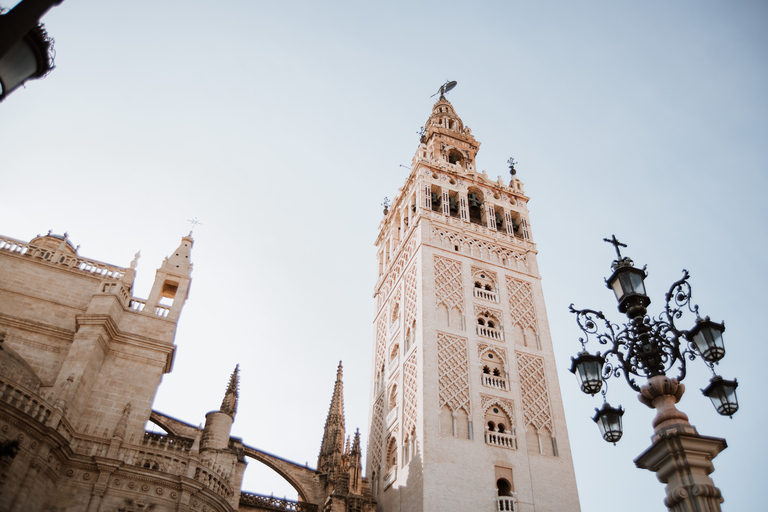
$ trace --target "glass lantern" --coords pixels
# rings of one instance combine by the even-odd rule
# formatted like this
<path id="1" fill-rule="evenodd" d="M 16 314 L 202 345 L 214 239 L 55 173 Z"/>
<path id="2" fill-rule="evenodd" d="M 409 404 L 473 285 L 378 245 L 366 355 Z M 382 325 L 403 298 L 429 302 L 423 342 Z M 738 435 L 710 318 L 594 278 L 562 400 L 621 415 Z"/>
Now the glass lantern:
<path id="1" fill-rule="evenodd" d="M 622 426 L 622 417 L 625 412 L 621 406 L 614 408 L 605 402 L 600 410 L 596 409 L 596 415 L 591 419 L 598 424 L 601 434 L 605 441 L 615 444 L 621 438 L 623 433 Z"/>
<path id="2" fill-rule="evenodd" d="M 602 370 L 605 359 L 601 356 L 599 352 L 595 355 L 589 354 L 585 349 L 578 354 L 576 358 L 572 358 L 572 364 L 570 371 L 575 374 L 579 383 L 582 392 L 593 395 L 599 392 L 602 386 Z"/>
<path id="3" fill-rule="evenodd" d="M 705 389 L 700 391 L 711 400 L 718 414 L 731 417 L 738 409 L 738 403 L 736 393 L 736 389 L 738 385 L 736 378 L 732 381 L 723 379 L 721 376 L 716 375 L 711 378 L 710 383 Z"/>
<path id="4" fill-rule="evenodd" d="M 722 359 L 725 354 L 723 339 L 722 334 L 725 329 L 724 324 L 712 322 L 707 316 L 704 320 L 698 320 L 695 326 L 689 333 L 689 339 L 691 339 L 704 360 L 710 363 L 715 363 Z"/>

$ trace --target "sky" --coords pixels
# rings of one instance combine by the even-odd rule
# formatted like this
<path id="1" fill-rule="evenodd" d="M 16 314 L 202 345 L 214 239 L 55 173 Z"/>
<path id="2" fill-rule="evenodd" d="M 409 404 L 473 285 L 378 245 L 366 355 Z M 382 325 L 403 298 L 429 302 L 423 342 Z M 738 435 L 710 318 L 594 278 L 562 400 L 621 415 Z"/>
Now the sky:
<path id="1" fill-rule="evenodd" d="M 710 375 L 700 359 L 689 364 L 685 395 L 679 405 L 703 435 L 727 438 L 729 447 L 715 459 L 713 478 L 724 494 L 726 510 L 748 510 L 761 496 L 767 448 L 762 431 L 768 417 L 760 378 L 768 359 L 759 297 L 768 287 L 766 272 L 768 163 L 768 4 L 762 1 L 402 2 L 215 2 L 69 0 L 43 18 L 56 48 L 55 70 L 45 79 L 30 82 L 0 103 L 0 234 L 26 241 L 49 230 L 67 232 L 83 256 L 126 267 L 141 249 L 134 295 L 146 298 L 161 260 L 176 248 L 195 217 L 192 287 L 176 335 L 177 349 L 172 373 L 165 375 L 154 408 L 195 425 L 220 405 L 233 366 L 241 365 L 240 408 L 232 431 L 248 445 L 315 467 L 338 361 L 343 359 L 347 431 L 359 427 L 366 443 L 373 329 L 376 236 L 385 195 L 392 198 L 404 181 L 437 88 L 448 79 L 459 82 L 448 98 L 481 145 L 477 163 L 490 177 L 507 176 L 506 159 L 514 157 L 526 192 L 557 363 L 583 512 L 661 510 L 664 485 L 632 462 L 650 443 L 652 413 L 620 380 L 610 380 L 608 401 L 624 406 L 624 437 L 615 447 L 603 441 L 590 417 L 602 401 L 582 394 L 568 368 L 581 334 L 567 305 L 603 310 L 615 323 L 623 320 L 604 281 L 615 253 L 602 239 L 616 234 L 638 266 L 648 265 L 649 311 L 658 315 L 668 288 L 687 268 L 700 312 L 725 323 L 726 356 L 716 370 L 726 378 L 738 378 L 740 409 L 732 419 L 720 417 L 701 392 Z M 291 497 L 291 489 L 249 463 L 244 490 Z"/>

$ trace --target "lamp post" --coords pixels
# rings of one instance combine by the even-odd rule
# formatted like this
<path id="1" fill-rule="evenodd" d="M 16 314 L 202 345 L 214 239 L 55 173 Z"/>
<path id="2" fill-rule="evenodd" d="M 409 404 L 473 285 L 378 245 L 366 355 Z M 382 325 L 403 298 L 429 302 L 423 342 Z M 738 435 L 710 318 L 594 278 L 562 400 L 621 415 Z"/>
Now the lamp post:
<path id="1" fill-rule="evenodd" d="M 725 329 L 724 325 L 699 316 L 698 306 L 691 303 L 691 287 L 688 282 L 689 274 L 685 269 L 681 279 L 673 283 L 665 297 L 666 303 L 663 312 L 654 318 L 648 315 L 646 309 L 651 302 L 645 290 L 644 280 L 647 275 L 645 268 L 637 268 L 629 257 L 622 257 L 619 247 L 627 247 L 614 237 L 604 240 L 614 245 L 618 257 L 612 264 L 613 273 L 605 282 L 615 293 L 619 311 L 627 315 L 628 322 L 620 325 L 610 322 L 601 311 L 570 308 L 585 336 L 579 339 L 583 349 L 572 361 L 571 372 L 575 374 L 582 391 L 593 396 L 601 391 L 604 407 L 597 409 L 593 419 L 598 425 L 604 439 L 615 444 L 621 438 L 623 409 L 610 406 L 606 399 L 607 379 L 623 376 L 643 404 L 658 411 L 653 424 L 652 445 L 634 460 L 637 467 L 655 472 L 659 480 L 667 485 L 665 504 L 670 511 L 719 511 L 723 500 L 719 490 L 709 476 L 714 470 L 711 460 L 728 445 L 724 439 L 699 435 L 695 427 L 690 424 L 686 415 L 674 406 L 683 396 L 687 363 L 700 357 L 713 373 L 710 383 L 702 392 L 710 398 L 718 414 L 732 416 L 738 409 L 736 393 L 737 382 L 724 379 L 714 373 L 714 367 L 725 355 L 722 334 Z M 687 331 L 676 324 L 685 314 L 695 315 L 694 326 Z M 607 349 L 603 352 L 590 353 L 586 347 L 591 340 Z M 645 383 L 638 383 L 636 378 L 645 379 Z"/>

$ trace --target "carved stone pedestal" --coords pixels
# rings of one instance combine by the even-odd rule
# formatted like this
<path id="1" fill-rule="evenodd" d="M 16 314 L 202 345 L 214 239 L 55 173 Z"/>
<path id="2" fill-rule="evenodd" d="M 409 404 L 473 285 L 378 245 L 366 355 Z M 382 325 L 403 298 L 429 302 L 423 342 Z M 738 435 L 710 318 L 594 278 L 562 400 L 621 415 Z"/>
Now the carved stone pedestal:
<path id="1" fill-rule="evenodd" d="M 675 405 L 684 394 L 684 386 L 675 379 L 670 379 L 663 375 L 650 378 L 638 397 L 642 403 L 657 410 L 657 414 L 653 421 L 654 433 L 651 446 L 634 460 L 637 467 L 655 472 L 659 481 L 666 484 L 666 496 L 664 503 L 668 510 L 674 512 L 721 512 L 720 504 L 724 501 L 720 491 L 709 476 L 714 470 L 712 460 L 728 446 L 724 439 L 699 435 L 696 429 L 689 423 L 686 415 L 676 409 Z"/>
<path id="2" fill-rule="evenodd" d="M 655 472 L 659 481 L 666 484 L 666 496 L 664 503 L 668 510 L 676 512 L 719 512 L 723 499 L 720 491 L 709 476 L 714 470 L 712 461 L 727 445 L 724 439 L 704 436 L 682 432 L 671 431 L 656 438 L 652 446 L 639 455 L 634 461 L 637 467 Z"/>

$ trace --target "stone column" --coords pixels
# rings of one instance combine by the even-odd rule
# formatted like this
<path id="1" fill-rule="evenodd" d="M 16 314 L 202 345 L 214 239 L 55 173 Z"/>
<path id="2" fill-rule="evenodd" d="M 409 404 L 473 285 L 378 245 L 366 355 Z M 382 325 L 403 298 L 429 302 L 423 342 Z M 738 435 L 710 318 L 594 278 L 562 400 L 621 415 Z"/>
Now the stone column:
<path id="1" fill-rule="evenodd" d="M 723 499 L 720 491 L 709 476 L 715 470 L 712 461 L 727 445 L 724 439 L 699 435 L 695 428 L 689 423 L 686 415 L 675 408 L 676 404 L 684 394 L 684 386 L 675 379 L 670 379 L 665 376 L 655 376 L 650 379 L 646 385 L 641 388 L 640 401 L 649 407 L 657 409 L 657 416 L 653 419 L 654 433 L 651 439 L 653 444 L 634 460 L 637 467 L 655 472 L 659 481 L 666 484 L 666 496 L 664 503 L 668 510 L 674 512 L 720 512 Z"/>

